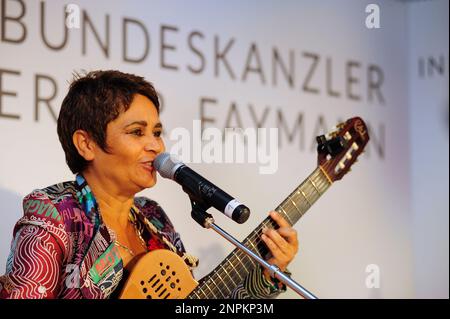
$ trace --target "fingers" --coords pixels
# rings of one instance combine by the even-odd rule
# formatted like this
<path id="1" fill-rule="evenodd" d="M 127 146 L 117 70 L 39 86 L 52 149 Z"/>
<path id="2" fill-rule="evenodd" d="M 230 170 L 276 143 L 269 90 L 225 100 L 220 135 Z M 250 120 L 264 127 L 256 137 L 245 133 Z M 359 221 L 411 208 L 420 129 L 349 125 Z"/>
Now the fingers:
<path id="1" fill-rule="evenodd" d="M 263 234 L 267 236 L 281 251 L 283 253 L 289 256 L 296 254 L 298 251 L 298 242 L 297 233 L 294 229 L 290 228 L 281 228 L 277 230 L 271 229 L 265 228 L 267 229 L 263 229 Z"/>
<path id="2" fill-rule="evenodd" d="M 265 234 L 264 233 L 261 237 L 269 249 L 273 257 L 278 261 L 283 261 L 288 258 L 287 257 L 275 242 L 272 238 Z M 280 267 L 279 262 L 277 262 L 277 263 Z"/>
<path id="3" fill-rule="evenodd" d="M 292 261 L 298 251 L 298 244 L 297 231 L 291 227 L 291 225 L 278 213 L 274 211 L 270 213 L 271 218 L 280 226 L 277 230 L 270 228 L 264 228 L 262 238 L 272 254 L 272 258 L 269 259 L 271 263 L 275 264 L 284 270 L 288 264 Z"/>
<path id="4" fill-rule="evenodd" d="M 290 250 L 289 243 L 279 234 L 277 230 L 265 228 L 264 230 L 263 228 L 263 235 L 267 236 L 270 240 L 272 242 L 277 246 L 275 247 L 279 249 L 283 252 L 287 252 Z"/>
<path id="5" fill-rule="evenodd" d="M 298 249 L 298 238 L 297 231 L 294 229 L 290 227 L 288 228 L 279 228 L 277 231 L 288 243 L 294 246 Z"/>
<path id="6" fill-rule="evenodd" d="M 286 227 L 291 227 L 291 226 L 285 218 L 279 213 L 275 211 L 270 211 L 272 212 L 269 212 L 270 217 L 281 227 L 279 228 Z"/>
<path id="7" fill-rule="evenodd" d="M 284 237 L 286 238 L 286 239 L 289 243 L 298 247 L 298 243 L 297 234 L 296 230 L 292 228 L 292 227 L 283 216 L 279 213 L 275 211 L 270 211 L 269 214 L 273 220 L 275 220 L 279 226 L 278 232 Z"/>

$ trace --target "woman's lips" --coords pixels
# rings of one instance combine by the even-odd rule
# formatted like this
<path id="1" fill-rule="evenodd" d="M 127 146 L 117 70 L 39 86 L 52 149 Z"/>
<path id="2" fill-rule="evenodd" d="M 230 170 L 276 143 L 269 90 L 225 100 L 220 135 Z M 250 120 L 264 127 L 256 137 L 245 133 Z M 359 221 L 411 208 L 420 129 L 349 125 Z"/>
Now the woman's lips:
<path id="1" fill-rule="evenodd" d="M 152 164 L 153 163 L 148 162 L 146 163 L 141 163 L 141 164 L 145 170 L 149 171 L 151 173 L 155 170 Z"/>

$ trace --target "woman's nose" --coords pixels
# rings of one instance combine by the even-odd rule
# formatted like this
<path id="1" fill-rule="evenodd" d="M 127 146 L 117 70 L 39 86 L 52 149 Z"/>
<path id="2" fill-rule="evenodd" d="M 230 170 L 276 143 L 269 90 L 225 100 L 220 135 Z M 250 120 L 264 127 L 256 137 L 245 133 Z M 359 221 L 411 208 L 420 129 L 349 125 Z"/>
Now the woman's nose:
<path id="1" fill-rule="evenodd" d="M 156 153 L 159 153 L 164 151 L 164 143 L 162 139 L 154 136 L 152 136 L 146 141 L 145 148 L 144 146 L 145 151 L 152 151 Z"/>

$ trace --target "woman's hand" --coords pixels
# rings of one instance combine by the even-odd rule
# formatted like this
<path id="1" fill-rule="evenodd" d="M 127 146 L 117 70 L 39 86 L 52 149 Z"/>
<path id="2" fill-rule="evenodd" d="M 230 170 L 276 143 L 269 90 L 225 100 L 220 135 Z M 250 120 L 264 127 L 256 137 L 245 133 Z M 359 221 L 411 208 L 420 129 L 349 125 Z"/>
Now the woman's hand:
<path id="1" fill-rule="evenodd" d="M 291 227 L 289 223 L 278 213 L 272 210 L 268 215 L 280 226 L 277 230 L 269 228 L 263 229 L 262 240 L 264 241 L 271 253 L 271 257 L 267 261 L 268 263 L 273 264 L 279 267 L 281 271 L 285 271 L 288 265 L 294 258 L 298 251 L 298 245 L 297 231 Z M 268 270 L 264 268 L 264 274 L 268 279 L 270 275 Z"/>

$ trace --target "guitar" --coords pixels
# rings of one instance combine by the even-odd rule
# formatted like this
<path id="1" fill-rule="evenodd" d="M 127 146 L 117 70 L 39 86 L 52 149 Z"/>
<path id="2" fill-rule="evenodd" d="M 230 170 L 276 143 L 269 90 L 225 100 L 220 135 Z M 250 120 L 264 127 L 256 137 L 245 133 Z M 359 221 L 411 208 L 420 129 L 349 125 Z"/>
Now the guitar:
<path id="1" fill-rule="evenodd" d="M 258 264 L 243 252 L 236 248 L 210 273 L 198 282 L 193 278 L 189 269 L 184 261 L 176 254 L 168 250 L 161 249 L 146 253 L 135 262 L 130 270 L 130 274 L 121 291 L 119 298 L 146 299 L 167 299 L 184 298 L 193 299 L 216 298 L 226 298 Z M 369 139 L 368 130 L 363 120 L 357 116 L 338 125 L 336 130 L 328 134 L 317 136 L 318 166 L 275 210 L 283 216 L 291 225 L 295 224 L 331 185 L 335 181 L 340 180 L 349 170 L 363 150 Z M 268 248 L 260 239 L 264 227 L 278 228 L 277 224 L 268 216 L 242 243 L 264 258 L 268 253 Z"/>

